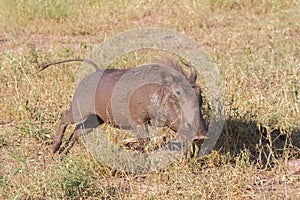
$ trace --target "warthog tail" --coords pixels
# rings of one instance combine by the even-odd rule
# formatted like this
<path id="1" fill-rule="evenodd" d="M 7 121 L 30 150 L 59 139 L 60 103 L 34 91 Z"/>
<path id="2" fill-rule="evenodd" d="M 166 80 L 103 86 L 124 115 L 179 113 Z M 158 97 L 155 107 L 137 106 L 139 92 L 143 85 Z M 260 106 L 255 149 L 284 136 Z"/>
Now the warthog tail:
<path id="1" fill-rule="evenodd" d="M 71 59 L 59 61 L 55 62 L 45 63 L 41 65 L 40 66 L 40 70 L 37 72 L 40 72 L 52 65 L 60 64 L 62 63 L 69 62 L 78 61 L 82 61 L 86 62 L 90 64 L 94 67 L 96 71 L 99 71 L 100 69 L 97 65 L 96 63 L 91 60 L 83 58 L 74 58 L 76 59 Z"/>

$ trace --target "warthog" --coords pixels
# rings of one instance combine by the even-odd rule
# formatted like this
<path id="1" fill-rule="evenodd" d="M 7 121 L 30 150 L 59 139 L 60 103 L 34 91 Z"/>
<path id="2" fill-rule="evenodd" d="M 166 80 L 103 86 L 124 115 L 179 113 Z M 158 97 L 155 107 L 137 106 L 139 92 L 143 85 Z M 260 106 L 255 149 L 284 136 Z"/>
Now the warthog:
<path id="1" fill-rule="evenodd" d="M 90 63 L 96 70 L 84 78 L 79 84 L 75 92 L 70 108 L 62 114 L 58 132 L 54 138 L 52 147 L 53 153 L 58 152 L 68 152 L 78 138 L 80 134 L 85 134 L 105 122 L 113 125 L 118 128 L 133 130 L 137 135 L 138 142 L 143 146 L 149 141 L 148 124 L 156 126 L 166 126 L 178 133 L 181 131 L 185 134 L 189 132 L 193 132 L 191 140 L 195 144 L 205 140 L 208 127 L 202 116 L 201 109 L 202 103 L 201 88 L 196 85 L 197 73 L 196 69 L 192 66 L 188 65 L 190 69 L 190 75 L 188 76 L 181 66 L 176 61 L 160 62 L 142 66 L 131 69 L 110 69 L 102 70 L 91 60 L 78 58 L 49 63 L 41 66 L 41 71 L 52 65 L 66 62 L 77 61 L 84 61 Z M 135 83 L 138 79 L 143 79 L 152 75 L 159 77 L 161 84 L 152 82 L 147 83 L 135 88 L 129 84 Z M 65 130 L 69 124 L 76 124 L 76 128 L 63 148 L 60 148 Z M 189 88 L 181 88 L 184 82 L 187 83 L 195 98 L 194 102 L 188 98 L 179 100 L 183 95 Z M 123 78 L 123 82 L 121 92 L 113 93 L 117 84 Z M 165 66 L 176 72 L 179 76 L 159 70 Z M 194 112 L 197 119 L 187 122 L 181 123 Z M 118 103 L 115 110 L 113 103 L 114 97 Z M 188 150 L 187 145 L 185 152 Z M 124 77 L 126 73 L 127 79 Z"/>

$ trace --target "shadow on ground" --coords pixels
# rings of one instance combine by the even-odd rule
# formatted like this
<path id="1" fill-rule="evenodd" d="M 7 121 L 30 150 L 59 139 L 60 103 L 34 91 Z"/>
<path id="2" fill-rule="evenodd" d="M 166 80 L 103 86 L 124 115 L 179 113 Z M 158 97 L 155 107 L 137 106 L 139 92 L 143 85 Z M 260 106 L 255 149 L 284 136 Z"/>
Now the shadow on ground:
<path id="1" fill-rule="evenodd" d="M 272 130 L 268 130 L 263 126 L 253 121 L 236 120 L 231 119 L 227 120 L 219 139 L 217 143 L 214 148 L 214 150 L 218 151 L 222 154 L 230 154 L 232 158 L 235 157 L 243 151 L 248 150 L 250 153 L 250 160 L 258 164 L 263 167 L 272 167 L 275 163 L 277 159 L 282 158 L 299 158 L 300 156 L 300 130 L 299 128 L 291 130 L 280 130 L 276 129 Z"/>

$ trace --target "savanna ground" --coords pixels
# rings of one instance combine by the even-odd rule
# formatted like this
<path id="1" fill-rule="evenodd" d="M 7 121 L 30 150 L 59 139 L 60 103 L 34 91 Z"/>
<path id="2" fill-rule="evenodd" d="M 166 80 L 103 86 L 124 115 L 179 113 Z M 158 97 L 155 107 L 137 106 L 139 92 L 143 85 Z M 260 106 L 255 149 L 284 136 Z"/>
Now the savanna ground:
<path id="1" fill-rule="evenodd" d="M 300 175 L 290 174 L 287 169 L 287 161 L 299 158 L 300 138 L 299 122 L 300 122 L 300 1 L 262 0 L 254 1 L 240 0 L 166 1 L 162 0 L 144 1 L 53 1 L 1 0 L 0 5 L 0 131 L 0 199 L 7 199 L 247 199 L 300 199 Z M 36 73 L 38 65 L 45 62 L 85 56 L 105 37 L 110 37 L 119 32 L 142 27 L 158 27 L 167 28 L 184 33 L 198 42 L 209 54 L 220 71 L 225 86 L 226 96 L 226 123 L 221 136 L 213 151 L 207 156 L 189 161 L 181 160 L 162 170 L 143 174 L 127 174 L 108 168 L 89 154 L 81 142 L 77 143 L 66 158 L 61 161 L 54 159 L 50 153 L 52 138 L 56 132 L 61 113 L 68 108 L 75 88 L 75 81 L 79 63 L 68 64 L 52 67 L 41 73 Z M 143 63 L 151 56 L 140 53 L 132 53 L 117 61 L 114 65 L 130 67 Z M 161 58 L 158 53 L 151 57 Z"/>

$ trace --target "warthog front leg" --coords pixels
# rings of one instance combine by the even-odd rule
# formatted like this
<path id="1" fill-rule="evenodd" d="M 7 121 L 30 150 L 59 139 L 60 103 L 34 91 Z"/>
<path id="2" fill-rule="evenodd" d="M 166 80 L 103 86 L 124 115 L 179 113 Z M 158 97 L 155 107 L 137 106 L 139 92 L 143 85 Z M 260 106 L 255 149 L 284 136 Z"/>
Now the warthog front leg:
<path id="1" fill-rule="evenodd" d="M 127 139 L 123 140 L 123 144 L 126 146 L 129 146 L 130 143 L 139 143 L 141 151 L 142 149 L 143 151 L 145 147 L 149 144 L 150 140 L 148 126 L 146 125 L 138 125 L 134 127 L 133 131 L 136 135 L 136 137 L 134 138 Z"/>
<path id="2" fill-rule="evenodd" d="M 137 126 L 136 129 L 136 130 L 138 141 L 143 148 L 147 145 L 148 145 L 150 141 L 149 134 L 148 126 L 146 125 L 139 125 L 141 126 Z"/>

